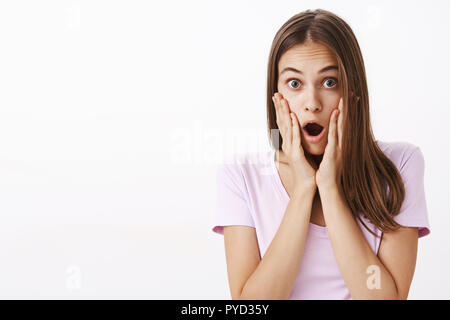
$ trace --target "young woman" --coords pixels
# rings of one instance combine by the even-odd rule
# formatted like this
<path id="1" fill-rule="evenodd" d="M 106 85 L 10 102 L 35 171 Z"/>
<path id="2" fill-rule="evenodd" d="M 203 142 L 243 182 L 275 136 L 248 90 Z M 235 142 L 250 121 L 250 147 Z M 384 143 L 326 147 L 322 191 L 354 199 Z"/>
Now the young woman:
<path id="1" fill-rule="evenodd" d="M 233 162 L 221 164 L 218 171 L 218 209 L 212 230 L 224 236 L 228 276 L 232 299 L 407 299 L 415 268 L 418 238 L 430 234 L 424 190 L 424 159 L 420 148 L 408 142 L 382 142 L 374 139 L 370 122 L 368 91 L 363 60 L 357 40 L 347 23 L 333 13 L 321 9 L 313 11 L 308 10 L 294 16 L 283 25 L 274 38 L 269 58 L 267 96 L 268 127 L 273 149 L 257 159 L 251 154 L 235 157 Z"/>

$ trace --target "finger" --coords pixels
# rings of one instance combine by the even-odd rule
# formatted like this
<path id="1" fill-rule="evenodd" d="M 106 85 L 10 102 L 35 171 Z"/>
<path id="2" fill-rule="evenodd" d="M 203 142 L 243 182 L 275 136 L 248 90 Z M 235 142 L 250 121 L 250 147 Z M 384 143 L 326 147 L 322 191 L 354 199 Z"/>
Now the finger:
<path id="1" fill-rule="evenodd" d="M 342 147 L 342 143 L 343 127 L 344 112 L 343 111 L 343 99 L 341 96 L 338 108 L 339 109 L 338 120 L 337 131 L 338 129 L 338 144 L 340 148 Z"/>
<path id="2" fill-rule="evenodd" d="M 290 138 L 288 132 L 288 125 L 289 127 L 291 122 L 289 118 L 287 122 L 285 115 L 284 117 L 283 107 L 280 100 L 280 94 L 276 93 L 274 98 L 276 107 L 277 115 L 277 124 L 280 131 L 281 136 L 283 140 L 290 144 Z M 281 143 L 284 144 L 284 142 Z"/>
<path id="3" fill-rule="evenodd" d="M 340 112 L 338 108 L 335 112 L 334 119 L 334 127 L 335 137 L 334 142 L 335 142 L 337 146 L 339 142 L 339 132 L 338 123 Z"/>
<path id="4" fill-rule="evenodd" d="M 291 112 L 290 114 L 292 119 L 292 123 L 293 127 L 292 132 L 292 143 L 294 147 L 299 147 L 301 142 L 300 131 L 299 127 L 299 123 L 295 114 Z"/>
<path id="5" fill-rule="evenodd" d="M 284 120 L 286 124 L 286 137 L 288 141 L 288 145 L 291 145 L 292 141 L 292 122 L 289 115 L 290 112 L 289 109 L 287 102 L 285 99 L 281 99 L 281 103 L 280 103 Z"/>
<path id="6" fill-rule="evenodd" d="M 274 103 L 276 114 L 276 121 L 279 128 L 280 130 L 283 125 L 283 120 L 281 114 L 280 106 L 279 101 L 276 95 L 276 93 L 272 98 L 272 99 Z"/>
<path id="7" fill-rule="evenodd" d="M 334 109 L 332 112 L 330 119 L 329 125 L 328 140 L 327 144 L 330 145 L 331 148 L 335 148 L 337 138 L 336 129 L 337 127 L 336 120 L 338 109 Z"/>
<path id="8" fill-rule="evenodd" d="M 283 139 L 284 133 L 284 127 L 280 109 L 279 103 L 276 92 L 272 97 L 272 99 L 274 103 L 276 114 L 276 122 L 278 127 L 279 133 Z"/>

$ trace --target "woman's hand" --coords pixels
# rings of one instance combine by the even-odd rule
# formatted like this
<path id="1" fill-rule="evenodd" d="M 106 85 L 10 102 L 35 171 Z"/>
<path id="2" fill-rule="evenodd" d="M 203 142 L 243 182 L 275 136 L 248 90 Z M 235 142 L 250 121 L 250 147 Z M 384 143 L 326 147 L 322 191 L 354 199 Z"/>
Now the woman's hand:
<path id="1" fill-rule="evenodd" d="M 319 189 L 325 189 L 331 187 L 340 186 L 340 181 L 342 173 L 342 145 L 343 123 L 343 119 L 345 119 L 345 111 L 348 109 L 343 107 L 343 100 L 341 96 L 339 103 L 338 108 L 333 110 L 330 117 L 327 146 L 326 146 L 322 160 L 316 174 L 316 183 Z M 355 97 L 352 92 L 350 96 L 351 101 L 358 101 L 360 97 Z"/>
<path id="2" fill-rule="evenodd" d="M 342 118 L 342 97 L 339 102 L 338 108 L 333 110 L 331 114 L 330 119 L 327 144 L 319 168 L 316 173 L 316 182 L 319 189 L 322 189 L 335 186 L 340 180 L 342 163 L 341 162 Z"/>
<path id="3" fill-rule="evenodd" d="M 283 98 L 281 94 L 277 92 L 272 98 L 275 106 L 276 114 L 276 121 L 282 137 L 282 149 L 287 158 L 294 177 L 295 189 L 301 191 L 315 191 L 316 187 L 315 170 L 310 164 L 308 159 L 306 159 L 301 143 L 300 125 L 295 113 L 291 112 L 287 100 Z"/>

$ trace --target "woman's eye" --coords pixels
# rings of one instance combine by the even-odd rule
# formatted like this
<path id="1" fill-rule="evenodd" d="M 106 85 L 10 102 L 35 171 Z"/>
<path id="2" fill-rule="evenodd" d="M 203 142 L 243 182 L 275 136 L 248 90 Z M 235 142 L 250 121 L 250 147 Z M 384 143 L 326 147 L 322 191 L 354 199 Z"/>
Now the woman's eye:
<path id="1" fill-rule="evenodd" d="M 288 79 L 288 86 L 289 84 L 289 83 L 293 83 L 293 86 L 290 86 L 291 88 L 296 89 L 300 86 L 300 82 L 298 80 L 294 79 L 290 79 L 289 81 Z"/>
<path id="2" fill-rule="evenodd" d="M 329 88 L 336 86 L 337 82 L 337 80 L 333 78 L 327 78 L 324 83 L 328 89 Z M 330 87 L 327 87 L 328 86 Z"/>
<path id="3" fill-rule="evenodd" d="M 337 79 L 333 78 L 327 78 L 323 83 L 326 88 L 332 88 L 336 87 L 337 83 Z M 293 89 L 297 89 L 301 86 L 301 82 L 296 79 L 288 79 L 287 82 L 289 87 Z"/>

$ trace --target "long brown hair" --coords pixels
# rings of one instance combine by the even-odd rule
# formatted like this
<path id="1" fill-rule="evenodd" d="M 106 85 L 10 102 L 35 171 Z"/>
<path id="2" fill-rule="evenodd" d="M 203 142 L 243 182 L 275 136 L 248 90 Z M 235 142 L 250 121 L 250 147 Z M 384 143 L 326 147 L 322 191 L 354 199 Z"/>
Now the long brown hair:
<path id="1" fill-rule="evenodd" d="M 313 11 L 309 10 L 296 14 L 284 23 L 274 38 L 270 52 L 268 64 L 267 93 L 267 109 L 269 136 L 271 147 L 279 150 L 282 143 L 282 137 L 278 134 L 276 142 L 272 129 L 278 129 L 275 110 L 272 97 L 277 90 L 278 74 L 278 63 L 281 56 L 289 49 L 295 45 L 309 41 L 313 41 L 327 46 L 337 57 L 339 72 L 339 81 L 344 104 L 347 106 L 346 117 L 343 122 L 342 157 L 342 169 L 341 184 L 344 196 L 354 217 L 358 219 L 370 233 L 376 236 L 367 226 L 356 213 L 359 211 L 382 232 L 396 230 L 400 225 L 392 218 L 400 212 L 405 195 L 404 185 L 400 174 L 396 167 L 378 146 L 374 137 L 370 122 L 369 101 L 364 62 L 359 45 L 355 36 L 349 25 L 342 19 L 329 11 L 318 9 Z M 349 97 L 350 91 L 361 98 L 356 102 Z"/>

